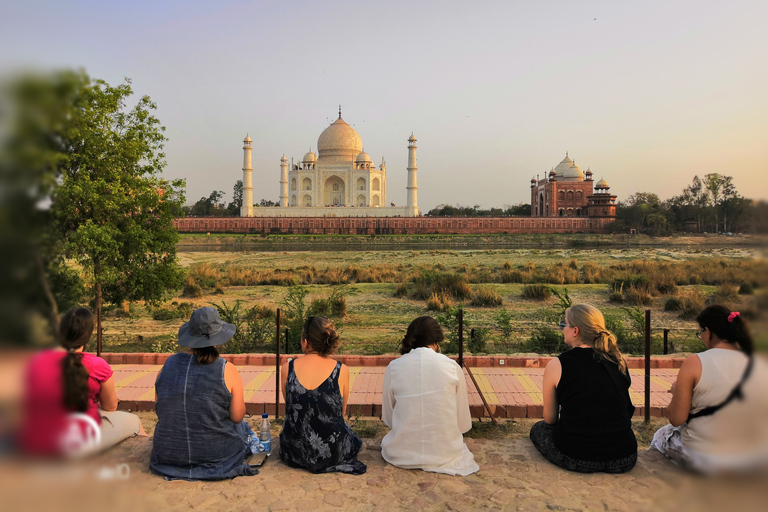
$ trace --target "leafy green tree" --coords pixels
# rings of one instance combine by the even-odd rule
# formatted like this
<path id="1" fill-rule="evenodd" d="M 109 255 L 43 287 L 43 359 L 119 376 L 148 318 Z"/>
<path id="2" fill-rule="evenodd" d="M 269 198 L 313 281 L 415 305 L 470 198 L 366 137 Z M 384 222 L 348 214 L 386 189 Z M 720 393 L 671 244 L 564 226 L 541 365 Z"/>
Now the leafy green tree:
<path id="1" fill-rule="evenodd" d="M 208 197 L 202 197 L 193 205 L 189 211 L 189 214 L 196 216 L 202 216 L 225 215 L 228 213 L 226 209 L 219 208 L 219 204 L 224 195 L 224 191 L 213 190 Z"/>
<path id="2" fill-rule="evenodd" d="M 178 288 L 182 284 L 183 272 L 177 262 L 175 246 L 180 236 L 171 221 L 182 213 L 184 180 L 163 180 L 160 176 L 165 164 L 163 127 L 152 112 L 156 107 L 148 96 L 142 96 L 131 109 L 125 104 L 132 93 L 129 80 L 114 88 L 102 80 L 92 80 L 83 74 L 70 104 L 65 121 L 56 132 L 60 147 L 55 173 L 56 183 L 51 192 L 51 214 L 54 232 L 61 242 L 63 254 L 80 265 L 92 290 L 97 320 L 97 348 L 101 347 L 101 312 L 104 301 L 118 304 L 125 300 L 146 300 L 151 304 L 160 300 L 168 289 Z"/>
<path id="3" fill-rule="evenodd" d="M 64 155 L 59 132 L 69 116 L 70 106 L 87 79 L 83 75 L 72 72 L 60 72 L 49 75 L 25 74 L 3 83 L 0 92 L 0 114 L 4 130 L 0 152 L 0 264 L 3 270 L 0 274 L 0 320 L 7 326 L 0 335 L 0 342 L 31 343 L 31 323 L 35 314 L 39 314 L 48 320 L 50 334 L 55 338 L 58 328 L 58 312 L 81 301 L 84 290 L 78 274 L 65 266 L 59 241 L 54 232 L 47 229 L 51 221 L 50 211 L 47 206 L 51 192 L 56 184 L 58 167 Z"/>
<path id="4" fill-rule="evenodd" d="M 237 180 L 233 188 L 233 201 L 228 204 L 227 208 L 229 216 L 240 216 L 241 208 L 243 204 L 243 184 L 242 180 Z"/>

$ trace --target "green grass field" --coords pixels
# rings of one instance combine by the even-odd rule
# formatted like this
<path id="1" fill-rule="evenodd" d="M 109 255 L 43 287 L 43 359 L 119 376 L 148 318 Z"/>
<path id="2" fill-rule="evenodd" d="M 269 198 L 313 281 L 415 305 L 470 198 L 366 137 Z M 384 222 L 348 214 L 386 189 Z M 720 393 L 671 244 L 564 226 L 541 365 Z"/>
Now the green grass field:
<path id="1" fill-rule="evenodd" d="M 661 329 L 668 328 L 677 352 L 697 351 L 703 348 L 694 335 L 695 324 L 677 311 L 665 311 L 665 305 L 672 298 L 689 301 L 694 309 L 714 300 L 748 313 L 762 346 L 768 345 L 763 337 L 768 267 L 763 251 L 747 247 L 725 248 L 694 246 L 687 248 L 640 247 L 562 248 L 397 250 L 246 252 L 180 252 L 179 261 L 188 271 L 186 290 L 170 291 L 160 313 L 140 303 L 119 305 L 105 315 L 104 351 L 130 352 L 175 350 L 175 335 L 191 309 L 215 304 L 231 309 L 239 300 L 241 315 L 251 308 L 276 309 L 285 299 L 292 284 L 307 290 L 305 305 L 330 296 L 335 291 L 344 295 L 347 313 L 333 319 L 342 336 L 342 354 L 373 354 L 394 353 L 408 323 L 417 316 L 446 314 L 427 308 L 426 294 L 431 294 L 441 309 L 462 304 L 465 320 L 485 337 L 485 347 L 476 353 L 524 353 L 540 346 L 529 342 L 536 329 L 555 327 L 560 315 L 556 295 L 543 300 L 523 299 L 523 287 L 535 282 L 563 293 L 566 289 L 573 303 L 589 302 L 623 325 L 630 336 L 639 336 L 627 310 L 651 308 L 655 351 L 661 351 Z M 501 300 L 501 306 L 483 307 L 470 305 L 479 288 Z M 273 326 L 264 343 L 231 348 L 235 351 L 272 351 Z M 622 290 L 623 302 L 618 302 L 611 286 L 617 280 L 633 284 Z M 436 292 L 440 275 L 462 288 Z M 508 313 L 506 335 L 496 319 L 502 308 Z M 737 287 L 748 282 L 754 294 L 738 294 Z M 401 296 L 394 296 L 399 285 Z"/>

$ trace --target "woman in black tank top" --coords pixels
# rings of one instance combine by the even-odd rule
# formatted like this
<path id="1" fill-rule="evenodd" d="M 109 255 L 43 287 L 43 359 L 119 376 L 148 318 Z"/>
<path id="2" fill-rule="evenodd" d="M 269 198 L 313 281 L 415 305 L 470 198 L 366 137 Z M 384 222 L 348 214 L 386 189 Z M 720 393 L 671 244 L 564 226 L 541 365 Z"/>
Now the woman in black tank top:
<path id="1" fill-rule="evenodd" d="M 548 363 L 544 373 L 543 392 L 544 419 L 533 426 L 530 435 L 533 444 L 547 460 L 565 469 L 585 473 L 601 472 L 622 473 L 631 470 L 637 462 L 637 443 L 631 427 L 631 420 L 634 410 L 628 392 L 631 382 L 626 363 L 616 344 L 616 337 L 606 329 L 602 313 L 591 305 L 582 304 L 573 306 L 566 311 L 566 323 L 563 329 L 565 342 L 571 349 Z"/>

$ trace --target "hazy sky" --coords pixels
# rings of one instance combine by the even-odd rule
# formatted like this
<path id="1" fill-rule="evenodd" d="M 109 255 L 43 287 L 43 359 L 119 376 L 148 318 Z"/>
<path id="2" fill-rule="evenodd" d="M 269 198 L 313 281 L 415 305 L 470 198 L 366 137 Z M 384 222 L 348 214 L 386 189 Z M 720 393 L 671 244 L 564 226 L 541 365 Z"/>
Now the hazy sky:
<path id="1" fill-rule="evenodd" d="M 74 66 L 115 85 L 130 76 L 135 93 L 149 95 L 158 104 L 157 116 L 167 129 L 167 178 L 186 178 L 189 204 L 218 188 L 230 197 L 235 181 L 242 178 L 242 140 L 248 132 L 253 139 L 254 199 L 278 199 L 279 157 L 301 159 L 343 105 L 343 118 L 358 131 L 374 164 L 387 160 L 389 202 L 406 203 L 407 138 L 413 132 L 418 140 L 418 205 L 423 212 L 441 203 L 488 207 L 530 202 L 530 178 L 556 167 L 567 151 L 582 169 L 592 168 L 596 180 L 604 177 L 620 200 L 637 191 L 655 192 L 663 199 L 680 193 L 695 175 L 717 172 L 733 176 L 738 190 L 747 197 L 768 200 L 768 4 L 765 0 L 617 1 L 303 1 L 24 1 L 4 4 L 0 18 L 0 63 L 4 76 L 23 68 L 50 69 Z"/>

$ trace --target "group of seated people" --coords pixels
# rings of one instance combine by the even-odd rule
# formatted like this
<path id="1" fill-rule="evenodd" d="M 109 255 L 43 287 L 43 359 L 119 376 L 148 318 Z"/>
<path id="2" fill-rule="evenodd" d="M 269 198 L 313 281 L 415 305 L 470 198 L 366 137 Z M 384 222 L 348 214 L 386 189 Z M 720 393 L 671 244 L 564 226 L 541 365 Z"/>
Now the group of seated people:
<path id="1" fill-rule="evenodd" d="M 669 424 L 656 432 L 651 446 L 682 467 L 704 472 L 752 469 L 766 464 L 766 363 L 753 355 L 753 344 L 742 316 L 721 306 L 709 306 L 696 317 L 707 350 L 686 359 L 670 391 Z M 178 342 L 185 350 L 169 357 L 158 374 L 155 385 L 157 418 L 150 462 L 151 471 L 168 479 L 217 480 L 258 473 L 246 460 L 251 453 L 242 379 L 236 367 L 220 357 L 219 350 L 235 333 L 235 326 L 222 321 L 214 307 L 198 308 L 179 331 Z M 565 311 L 564 340 L 571 349 L 548 362 L 543 375 L 543 418 L 530 431 L 531 442 L 546 460 L 569 471 L 624 473 L 637 463 L 637 442 L 631 426 L 634 409 L 629 392 L 631 381 L 627 363 L 598 308 L 580 303 Z M 463 368 L 439 351 L 444 335 L 440 325 L 430 316 L 413 319 L 400 344 L 401 356 L 386 367 L 382 395 L 382 420 L 390 429 L 381 442 L 381 455 L 389 464 L 402 468 L 465 476 L 480 470 L 462 436 L 472 426 Z M 102 359 L 83 352 L 94 330 L 94 317 L 88 309 L 76 308 L 62 316 L 59 337 L 61 348 L 42 352 L 32 359 L 26 376 L 25 421 L 20 438 L 22 449 L 31 454 L 53 454 L 62 452 L 60 437 L 46 434 L 65 431 L 72 412 L 84 414 L 101 427 L 100 451 L 130 436 L 146 435 L 137 416 L 119 411 L 111 367 Z M 348 366 L 331 358 L 341 339 L 329 319 L 315 315 L 305 320 L 301 336 L 302 355 L 282 365 L 280 386 L 286 403 L 278 453 L 286 465 L 319 473 L 338 471 L 358 475 L 366 472 L 366 465 L 357 459 L 362 442 L 345 421 L 350 386 Z"/>

